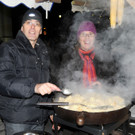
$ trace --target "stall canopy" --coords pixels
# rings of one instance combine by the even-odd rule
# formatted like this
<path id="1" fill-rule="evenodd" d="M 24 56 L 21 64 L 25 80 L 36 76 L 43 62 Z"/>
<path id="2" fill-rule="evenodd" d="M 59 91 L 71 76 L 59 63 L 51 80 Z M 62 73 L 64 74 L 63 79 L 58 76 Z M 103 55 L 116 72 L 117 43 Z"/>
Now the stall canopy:
<path id="1" fill-rule="evenodd" d="M 115 28 L 116 25 L 121 25 L 123 18 L 125 3 L 127 1 L 131 6 L 135 8 L 135 0 L 70 0 L 72 1 L 72 11 L 87 11 L 89 12 L 92 8 L 97 9 L 106 9 L 107 6 L 110 10 L 110 24 L 112 28 Z M 52 6 L 53 6 L 53 3 L 61 3 L 62 0 L 0 0 L 0 2 L 1 2 L 7 6 L 12 7 L 14 7 L 20 4 L 23 4 L 30 8 L 32 7 L 36 8 L 40 6 L 46 11 L 46 20 L 48 17 L 48 11 L 50 11 Z M 68 0 L 64 0 L 66 1 Z"/>
<path id="2" fill-rule="evenodd" d="M 45 1 L 45 0 L 41 2 L 36 0 L 0 0 L 0 2 L 1 2 L 5 5 L 9 7 L 15 7 L 19 5 L 19 4 L 23 4 L 27 6 L 29 8 L 33 8 L 31 7 L 38 8 L 40 5 L 46 12 L 46 18 L 48 18 L 48 11 L 50 11 L 53 4 L 53 2 L 49 1 Z"/>

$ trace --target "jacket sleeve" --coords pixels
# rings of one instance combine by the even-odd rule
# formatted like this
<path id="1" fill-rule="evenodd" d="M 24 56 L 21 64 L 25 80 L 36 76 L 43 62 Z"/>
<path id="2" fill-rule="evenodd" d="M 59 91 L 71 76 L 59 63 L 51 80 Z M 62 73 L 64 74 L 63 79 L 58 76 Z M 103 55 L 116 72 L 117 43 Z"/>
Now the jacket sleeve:
<path id="1" fill-rule="evenodd" d="M 16 72 L 15 64 L 15 60 L 16 56 L 13 48 L 6 44 L 2 44 L 0 47 L 0 94 L 4 96 L 19 98 L 26 98 L 31 97 L 34 93 L 35 82 L 34 81 L 32 78 L 22 77 L 17 77 Z"/>

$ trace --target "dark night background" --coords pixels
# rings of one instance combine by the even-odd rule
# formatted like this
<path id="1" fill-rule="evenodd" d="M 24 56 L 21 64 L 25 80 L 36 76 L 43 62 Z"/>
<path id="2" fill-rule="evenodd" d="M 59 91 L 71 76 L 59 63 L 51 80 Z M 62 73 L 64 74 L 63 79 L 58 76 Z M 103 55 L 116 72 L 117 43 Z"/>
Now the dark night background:
<path id="1" fill-rule="evenodd" d="M 84 19 L 93 21 L 96 27 L 97 31 L 99 33 L 105 30 L 106 28 L 110 27 L 110 21 L 108 13 L 103 9 L 102 9 L 98 11 L 84 12 L 76 11 L 77 12 L 72 12 L 72 6 L 71 4 L 72 0 L 61 0 L 61 4 L 55 3 L 53 3 L 53 5 L 51 9 L 48 13 L 48 19 L 46 19 L 46 12 L 42 7 L 38 7 L 37 10 L 38 10 L 42 13 L 43 21 L 43 33 L 41 36 L 42 39 L 51 49 L 55 58 L 53 61 L 60 61 L 61 57 L 67 50 L 67 48 L 71 47 L 76 44 L 77 40 L 76 39 L 76 31 L 72 30 L 72 29 L 77 28 L 77 25 Z M 21 27 L 21 23 L 23 15 L 29 8 L 26 5 L 22 4 L 21 4 L 13 8 L 12 7 L 8 7 L 4 6 L 7 8 L 5 9 L 10 8 L 11 12 L 11 17 L 9 16 L 11 18 L 12 22 L 12 38 L 16 38 L 15 37 L 18 31 Z M 78 24 L 73 28 L 72 25 L 73 27 L 76 22 Z M 103 38 L 104 41 L 105 35 L 104 38 L 101 36 L 98 38 Z M 58 62 L 55 64 L 59 66 L 59 63 Z M 2 5 L 3 7 L 2 3 L 0 3 L 0 7 Z M 63 17 L 59 18 L 59 16 L 60 15 Z M 77 19 L 76 21 L 76 18 L 79 18 L 79 20 Z"/>
<path id="2" fill-rule="evenodd" d="M 67 1 L 63 0 L 61 4 L 55 3 L 53 3 L 53 5 L 51 9 L 52 10 L 48 12 L 48 19 L 46 19 L 46 15 L 45 10 L 41 7 L 36 8 L 42 13 L 43 21 L 43 26 L 46 27 L 47 27 L 47 36 L 51 36 L 53 32 L 59 26 L 61 19 L 59 18 L 59 14 L 62 15 L 67 14 L 65 13 L 71 11 L 71 0 L 65 0 Z M 28 10 L 28 7 L 24 6 L 26 5 L 20 4 L 21 5 L 16 6 L 18 7 L 12 8 L 12 20 L 13 34 L 14 38 L 17 32 L 19 28 L 20 30 L 21 24 L 21 22 L 23 14 Z"/>
<path id="3" fill-rule="evenodd" d="M 48 19 L 46 19 L 46 14 L 45 10 L 41 7 L 36 8 L 42 13 L 43 19 L 43 27 L 47 28 L 45 30 L 43 29 L 43 34 L 44 32 L 45 31 L 47 33 L 46 35 L 42 34 L 41 36 L 42 40 L 46 42 L 50 47 L 55 59 L 52 59 L 56 66 L 59 66 L 58 60 L 59 61 L 61 61 L 61 57 L 63 53 L 64 54 L 68 47 L 74 45 L 76 42 L 76 33 L 72 32 L 71 32 L 70 28 L 74 23 L 74 19 L 77 15 L 79 18 L 83 18 L 92 20 L 95 24 L 98 32 L 100 32 L 107 28 L 110 24 L 109 16 L 104 9 L 97 12 L 92 11 L 90 12 L 85 12 L 81 13 L 80 11 L 72 12 L 72 6 L 71 4 L 72 0 L 62 0 L 61 3 L 62 4 L 54 3 L 51 9 L 48 13 Z M 14 8 L 12 8 L 12 27 L 13 37 L 14 39 L 16 35 L 21 26 L 21 22 L 23 15 L 26 11 L 29 8 L 22 4 L 21 4 Z M 59 18 L 59 16 L 60 15 L 63 17 Z M 78 21 L 77 23 L 79 24 L 80 22 Z M 57 63 L 54 62 L 56 62 L 57 60 Z"/>
<path id="4" fill-rule="evenodd" d="M 40 36 L 43 41 L 47 44 L 53 53 L 54 56 L 51 56 L 56 59 L 52 59 L 56 66 L 59 66 L 59 62 L 58 61 L 61 61 L 61 58 L 63 54 L 68 50 L 66 49 L 75 45 L 77 41 L 76 38 L 76 31 L 74 30 L 73 29 L 78 27 L 79 23 L 84 19 L 93 21 L 96 27 L 98 33 L 100 33 L 109 27 L 110 27 L 110 21 L 109 14 L 103 9 L 96 11 L 92 10 L 91 12 L 79 12 L 81 11 L 72 12 L 72 6 L 71 4 L 72 0 L 61 0 L 61 4 L 55 3 L 53 3 L 53 5 L 51 9 L 48 13 L 48 19 L 46 19 L 46 12 L 42 7 L 38 7 L 37 10 L 38 10 L 42 13 L 43 21 L 43 34 Z M 6 7 L 11 9 L 12 27 L 12 38 L 16 38 L 15 37 L 18 31 L 21 27 L 21 23 L 23 15 L 29 8 L 25 5 L 23 4 L 21 4 L 13 8 L 8 7 Z M 107 37 L 102 34 L 99 36 L 98 37 L 101 42 L 101 39 L 106 41 L 105 38 Z M 63 17 L 59 18 L 59 16 L 60 15 Z M 76 26 L 73 28 L 74 24 Z M 56 62 L 57 60 L 57 63 L 54 62 Z M 76 19 L 77 17 L 77 21 Z M 79 17 L 79 21 L 78 19 Z M 76 24 L 77 22 L 77 26 Z"/>
<path id="5" fill-rule="evenodd" d="M 72 18 L 80 11 L 78 11 L 74 13 L 70 10 L 72 10 L 72 8 L 71 4 L 72 0 L 62 0 L 61 4 L 55 3 L 53 3 L 53 5 L 51 9 L 48 13 L 48 19 L 46 19 L 46 17 L 45 10 L 41 7 L 36 8 L 42 13 L 43 19 L 43 24 L 46 29 L 47 35 L 44 36 L 42 33 L 42 37 L 47 40 L 54 37 L 62 34 L 66 34 L 69 28 L 72 24 Z M 22 4 L 21 4 L 14 8 L 12 8 L 12 24 L 13 34 L 13 38 L 16 36 L 17 32 L 20 28 L 21 26 L 21 22 L 23 14 L 25 13 L 28 8 L 28 7 Z M 109 26 L 109 18 L 105 11 L 104 11 L 100 11 L 95 13 L 90 13 L 90 12 L 84 14 L 91 14 L 91 16 L 94 14 L 93 19 L 95 20 L 93 20 L 97 28 L 97 30 L 100 30 L 105 28 Z M 103 21 L 105 25 L 103 26 L 102 27 L 102 23 Z M 62 18 L 59 18 L 59 15 L 62 15 Z M 101 13 L 102 12 L 102 18 L 101 15 L 100 17 Z M 44 29 L 43 30 L 44 32 Z"/>
<path id="6" fill-rule="evenodd" d="M 102 46 L 100 48 L 101 50 L 106 49 L 103 51 L 111 52 L 111 46 L 116 45 L 114 46 L 118 51 L 118 52 L 113 59 L 116 60 L 117 58 L 118 62 L 127 52 L 122 54 L 119 52 L 121 51 L 119 46 L 121 45 L 123 50 L 123 44 L 126 45 L 124 44 L 132 45 L 132 40 L 133 42 L 132 36 L 126 33 L 128 33 L 132 31 L 134 27 L 135 21 L 129 23 L 128 25 L 123 23 L 122 26 L 115 28 L 117 29 L 113 29 L 108 33 L 110 34 L 103 32 L 107 29 L 110 28 L 110 14 L 103 9 L 98 11 L 85 12 L 81 13 L 80 11 L 72 12 L 72 6 L 71 4 L 72 0 L 62 0 L 61 4 L 54 3 L 51 10 L 48 13 L 48 18 L 47 20 L 45 14 L 46 16 L 45 10 L 41 7 L 36 8 L 42 13 L 43 19 L 43 28 L 46 28 L 45 30 L 43 29 L 43 33 L 46 32 L 46 35 L 42 34 L 41 37 L 50 47 L 51 52 L 52 71 L 56 73 L 56 69 L 59 68 L 62 57 L 62 56 L 67 50 L 67 46 L 75 43 L 75 38 L 74 40 L 73 35 L 76 36 L 76 33 L 71 33 L 71 27 L 74 23 L 74 20 L 75 16 L 79 16 L 81 18 L 89 19 L 93 21 L 100 36 L 98 36 L 100 42 L 102 42 Z M 16 35 L 21 26 L 21 22 L 23 15 L 28 9 L 29 8 L 25 5 L 21 4 L 13 8 L 11 8 L 12 28 L 13 37 L 14 39 Z M 120 38 L 122 33 L 124 30 L 122 29 L 125 29 L 125 39 L 119 40 L 118 39 Z M 129 20 L 135 17 L 128 17 Z M 62 18 L 59 18 L 59 15 L 62 15 Z M 2 3 L 0 3 L 1 7 Z M 57 80 L 53 80 L 54 82 Z M 115 47 L 118 46 L 119 48 Z M 114 42 L 117 41 L 118 40 L 118 42 Z M 9 8 L 11 7 L 6 7 Z M 126 27 L 123 26 L 125 25 Z M 131 27 L 130 29 L 128 28 Z M 134 36 L 134 31 L 133 34 Z"/>

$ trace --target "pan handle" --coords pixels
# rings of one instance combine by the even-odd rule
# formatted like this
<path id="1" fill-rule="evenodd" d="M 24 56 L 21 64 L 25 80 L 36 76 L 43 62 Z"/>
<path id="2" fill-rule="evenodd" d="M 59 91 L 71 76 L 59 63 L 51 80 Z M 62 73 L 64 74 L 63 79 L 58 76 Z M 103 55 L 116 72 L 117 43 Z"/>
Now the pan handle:
<path id="1" fill-rule="evenodd" d="M 84 117 L 84 113 L 83 112 L 79 112 L 77 116 L 76 122 L 79 126 L 83 126 L 84 124 L 84 120 L 85 122 Z"/>

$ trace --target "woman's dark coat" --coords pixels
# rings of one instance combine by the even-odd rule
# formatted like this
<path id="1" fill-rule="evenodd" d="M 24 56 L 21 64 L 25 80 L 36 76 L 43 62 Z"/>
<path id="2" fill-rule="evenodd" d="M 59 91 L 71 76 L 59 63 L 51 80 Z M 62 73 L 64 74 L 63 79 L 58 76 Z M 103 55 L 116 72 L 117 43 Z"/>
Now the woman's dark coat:
<path id="1" fill-rule="evenodd" d="M 67 51 L 67 52 L 63 57 L 62 63 L 61 64 L 61 68 L 59 72 L 59 85 L 62 87 L 64 87 L 64 83 L 65 85 L 67 81 L 70 82 L 74 81 L 77 82 L 81 83 L 83 78 L 82 76 L 83 72 L 83 67 L 84 63 L 80 56 L 78 52 L 78 48 L 72 48 Z M 116 65 L 115 61 L 111 61 L 107 62 L 105 61 L 101 61 L 95 54 L 95 57 L 93 61 L 96 71 L 97 76 L 97 80 L 99 80 L 101 79 L 111 84 L 113 84 L 115 81 L 114 77 L 118 69 Z"/>

